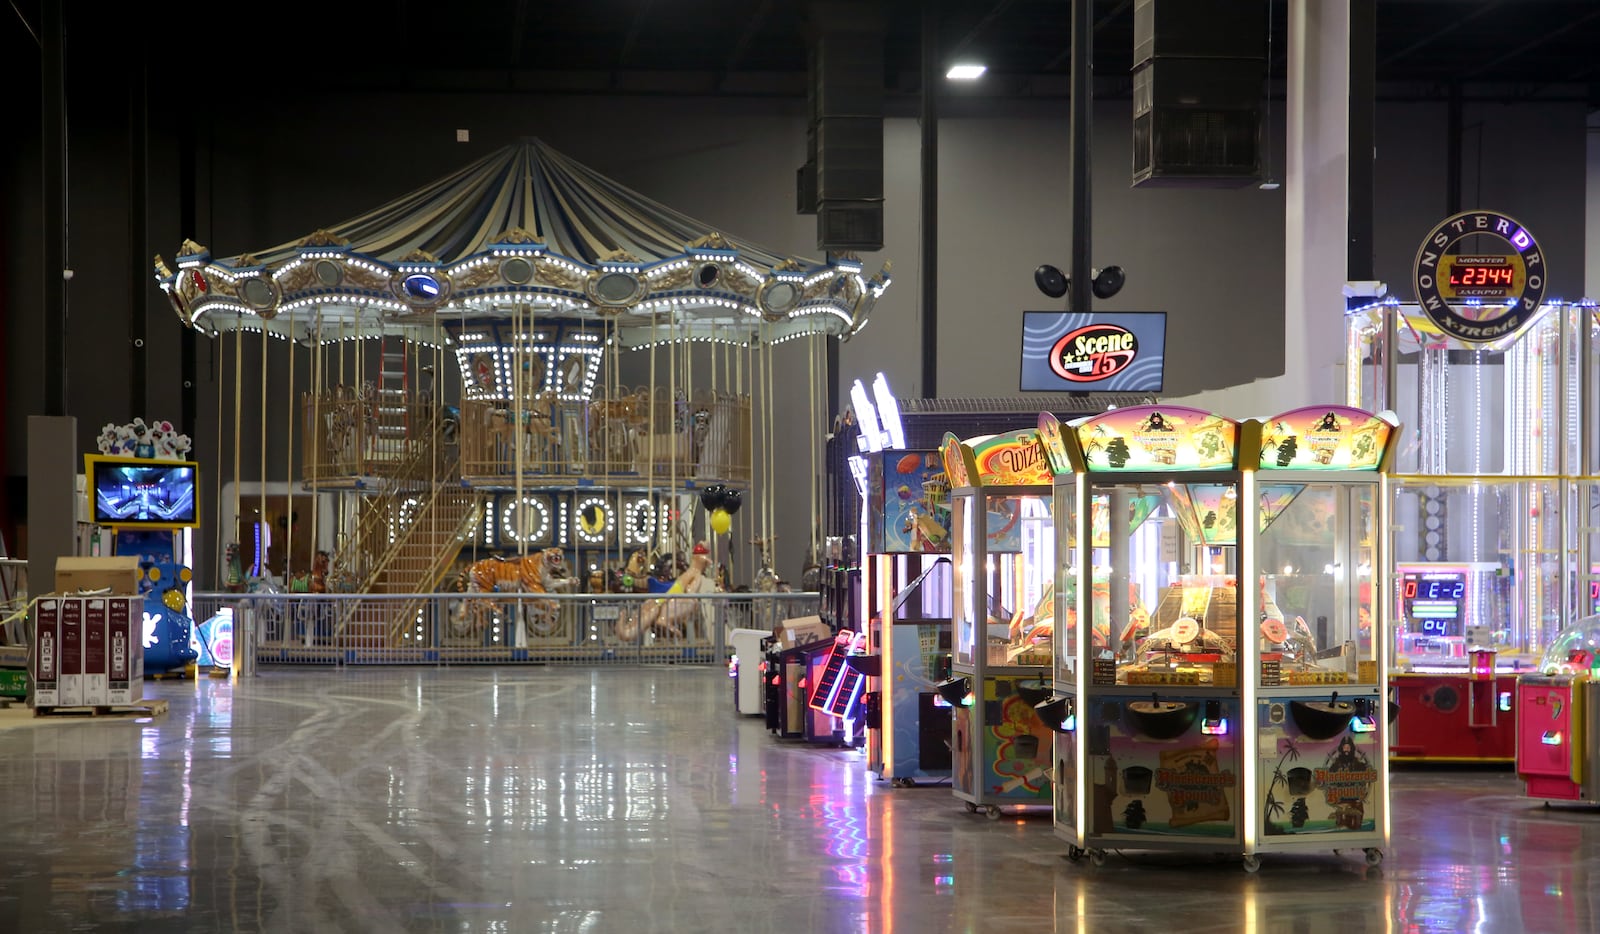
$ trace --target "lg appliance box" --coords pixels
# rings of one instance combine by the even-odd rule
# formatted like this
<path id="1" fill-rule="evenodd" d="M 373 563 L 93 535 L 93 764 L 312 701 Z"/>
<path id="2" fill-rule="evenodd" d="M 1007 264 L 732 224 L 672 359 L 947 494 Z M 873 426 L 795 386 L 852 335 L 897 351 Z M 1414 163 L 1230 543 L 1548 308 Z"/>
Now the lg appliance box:
<path id="1" fill-rule="evenodd" d="M 58 706 L 84 706 L 84 599 L 68 598 L 60 602 L 60 684 Z"/>
<path id="2" fill-rule="evenodd" d="M 135 704 L 141 702 L 144 671 L 144 652 L 142 638 L 142 598 L 126 596 L 108 598 L 106 631 L 108 699 L 106 703 L 113 705 Z"/>
<path id="3" fill-rule="evenodd" d="M 47 598 L 37 601 L 34 613 L 34 641 L 35 651 L 32 657 L 31 673 L 34 684 L 35 705 L 42 707 L 59 705 L 60 672 L 60 600 Z"/>
<path id="4" fill-rule="evenodd" d="M 104 706 L 108 704 L 107 609 L 108 599 L 101 597 L 83 599 L 83 697 L 82 703 L 87 706 Z"/>

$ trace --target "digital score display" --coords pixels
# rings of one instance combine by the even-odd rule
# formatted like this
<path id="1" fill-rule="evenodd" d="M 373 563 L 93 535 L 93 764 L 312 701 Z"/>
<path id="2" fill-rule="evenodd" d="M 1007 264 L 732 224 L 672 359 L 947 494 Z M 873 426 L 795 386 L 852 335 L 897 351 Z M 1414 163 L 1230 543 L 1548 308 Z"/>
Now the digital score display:
<path id="1" fill-rule="evenodd" d="M 1444 637 L 1450 635 L 1463 615 L 1466 593 L 1465 574 L 1430 572 L 1419 574 L 1406 573 L 1401 580 L 1401 593 L 1403 613 L 1413 624 L 1413 631 L 1430 636 Z"/>
<path id="2" fill-rule="evenodd" d="M 1510 255 L 1486 254 L 1463 254 L 1445 257 L 1442 264 L 1445 275 L 1440 283 L 1440 292 L 1449 299 L 1480 299 L 1501 300 L 1520 290 L 1518 257 Z"/>

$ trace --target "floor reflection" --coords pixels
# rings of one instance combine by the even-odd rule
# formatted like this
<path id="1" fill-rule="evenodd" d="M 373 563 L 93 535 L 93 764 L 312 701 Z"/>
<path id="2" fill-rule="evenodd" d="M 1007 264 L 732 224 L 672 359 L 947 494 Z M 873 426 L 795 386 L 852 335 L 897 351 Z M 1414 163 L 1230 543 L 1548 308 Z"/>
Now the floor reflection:
<path id="1" fill-rule="evenodd" d="M 1600 929 L 1593 865 L 1600 850 L 1600 813 L 1530 806 L 1508 772 L 1401 772 L 1395 779 L 1395 840 L 1382 871 L 1368 870 L 1358 854 L 1271 856 L 1255 876 L 1242 872 L 1237 858 L 1163 854 L 1114 855 L 1103 868 L 1065 862 L 1047 816 L 992 821 L 964 813 L 946 787 L 893 790 L 870 779 L 858 753 L 777 742 L 756 721 L 735 718 L 725 678 L 713 671 L 665 669 L 271 672 L 248 682 L 161 683 L 151 690 L 171 702 L 171 714 L 153 722 L 73 721 L 0 730 L 0 931 L 535 931 L 1118 932 L 1325 932 L 1586 931 Z"/>

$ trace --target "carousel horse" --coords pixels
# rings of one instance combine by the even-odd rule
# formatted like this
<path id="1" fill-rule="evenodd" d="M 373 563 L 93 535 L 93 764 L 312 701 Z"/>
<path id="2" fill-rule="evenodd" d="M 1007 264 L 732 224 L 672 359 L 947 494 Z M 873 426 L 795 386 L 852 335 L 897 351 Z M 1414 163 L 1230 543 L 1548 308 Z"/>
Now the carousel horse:
<path id="1" fill-rule="evenodd" d="M 494 439 L 497 456 L 504 456 L 510 464 L 515 462 L 519 444 L 524 459 L 535 464 L 543 465 L 550 459 L 551 449 L 558 442 L 559 432 L 554 423 L 554 394 L 547 391 L 535 396 L 521 414 L 521 424 L 517 425 L 517 412 L 510 408 L 493 410 L 490 414 L 490 432 Z"/>
<path id="2" fill-rule="evenodd" d="M 646 427 L 649 402 L 646 390 L 641 389 L 612 399 L 598 400 L 590 404 L 589 411 L 591 421 L 590 458 L 618 471 L 634 468 L 636 440 Z"/>
<path id="3" fill-rule="evenodd" d="M 507 558 L 492 557 L 471 563 L 462 572 L 467 594 L 512 593 L 546 594 L 572 592 L 578 580 L 570 575 L 561 548 L 548 548 L 526 556 Z M 560 619 L 560 601 L 535 599 L 523 602 L 524 622 L 528 635 L 536 637 L 548 637 L 556 632 Z M 461 599 L 451 618 L 451 635 L 460 637 L 482 630 L 487 616 L 493 612 L 494 602 L 489 599 Z"/>
<path id="4" fill-rule="evenodd" d="M 751 542 L 756 548 L 760 565 L 752 581 L 752 591 L 759 593 L 772 593 L 779 592 L 782 583 L 773 566 L 772 554 L 775 550 L 776 535 L 769 538 L 754 539 Z"/>
<path id="5" fill-rule="evenodd" d="M 618 638 L 628 642 L 635 641 L 642 634 L 652 634 L 661 637 L 680 639 L 685 636 L 690 622 L 701 610 L 701 601 L 693 599 L 673 599 L 674 595 L 713 593 L 718 589 L 715 581 L 705 573 L 712 563 L 705 544 L 696 544 L 689 567 L 682 572 L 663 598 L 646 601 L 642 606 L 631 606 L 625 609 L 615 624 L 614 631 Z"/>

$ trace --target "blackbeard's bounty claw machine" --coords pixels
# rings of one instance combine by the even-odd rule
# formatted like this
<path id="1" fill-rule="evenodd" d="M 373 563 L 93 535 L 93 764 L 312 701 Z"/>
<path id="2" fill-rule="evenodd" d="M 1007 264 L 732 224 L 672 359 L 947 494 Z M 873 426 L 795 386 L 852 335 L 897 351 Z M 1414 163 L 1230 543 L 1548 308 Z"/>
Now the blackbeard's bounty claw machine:
<path id="1" fill-rule="evenodd" d="M 950 485 L 953 574 L 954 654 L 951 679 L 939 685 L 941 695 L 952 704 L 953 791 L 971 813 L 982 809 L 992 819 L 1000 818 L 1004 806 L 1050 804 L 1051 733 L 1040 720 L 1034 706 L 1049 696 L 1056 534 L 1053 526 L 1050 478 L 1033 428 L 963 441 L 948 433 L 941 448 Z"/>
<path id="2" fill-rule="evenodd" d="M 1107 849 L 1236 851 L 1249 872 L 1259 867 L 1259 853 L 1287 849 L 1363 849 L 1375 865 L 1388 834 L 1384 654 L 1385 589 L 1372 570 L 1384 566 L 1387 501 L 1382 469 L 1395 428 L 1391 421 L 1357 409 L 1321 405 L 1242 424 L 1198 409 L 1139 405 L 1061 426 L 1045 415 L 1039 431 L 1054 474 L 1060 575 L 1057 580 L 1055 696 L 1038 708 L 1056 732 L 1056 832 L 1069 843 L 1069 858 L 1103 861 Z"/>

